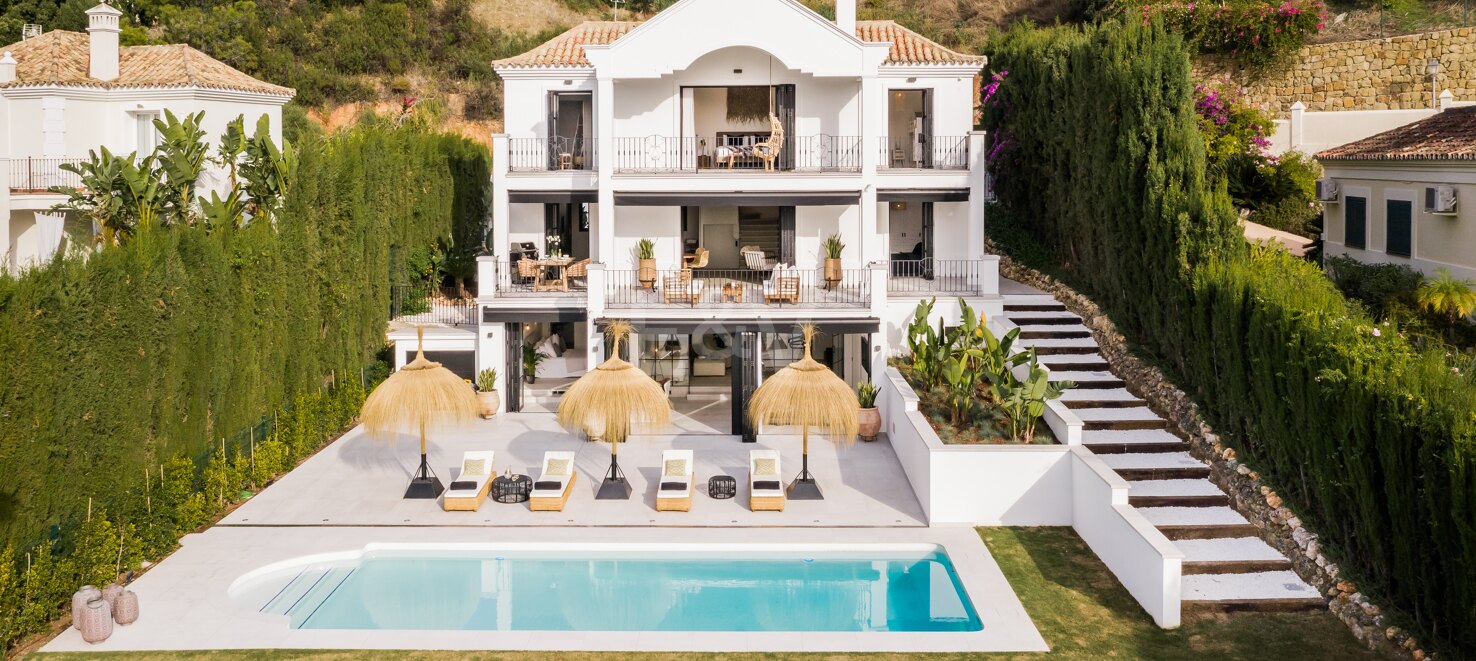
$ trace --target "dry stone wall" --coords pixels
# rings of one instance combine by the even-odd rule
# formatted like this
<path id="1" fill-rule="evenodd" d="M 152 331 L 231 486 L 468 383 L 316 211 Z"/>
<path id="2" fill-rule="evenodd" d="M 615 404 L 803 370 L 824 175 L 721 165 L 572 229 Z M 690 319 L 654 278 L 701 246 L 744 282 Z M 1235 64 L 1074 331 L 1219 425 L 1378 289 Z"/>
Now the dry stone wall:
<path id="1" fill-rule="evenodd" d="M 1389 38 L 1308 45 L 1300 49 L 1291 65 L 1242 82 L 1247 91 L 1247 101 L 1283 116 L 1287 114 L 1292 103 L 1300 99 L 1309 111 L 1413 109 L 1430 107 L 1430 79 L 1426 72 L 1427 62 L 1433 58 L 1441 61 L 1442 69 L 1437 82 L 1440 89 L 1450 89 L 1457 101 L 1476 100 L 1476 28 L 1459 28 L 1448 30 Z M 1203 63 L 1197 68 L 1204 77 L 1239 76 L 1229 70 L 1211 63 Z"/>

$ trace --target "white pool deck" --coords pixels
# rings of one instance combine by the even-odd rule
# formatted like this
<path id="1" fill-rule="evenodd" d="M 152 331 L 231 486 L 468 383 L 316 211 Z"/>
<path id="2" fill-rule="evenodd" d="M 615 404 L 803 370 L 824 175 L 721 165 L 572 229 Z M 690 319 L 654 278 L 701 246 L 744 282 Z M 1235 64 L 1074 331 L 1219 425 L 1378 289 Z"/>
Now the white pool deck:
<path id="1" fill-rule="evenodd" d="M 731 435 L 639 435 L 620 447 L 621 464 L 635 491 L 629 501 L 596 501 L 593 494 L 609 462 L 609 445 L 582 441 L 559 430 L 550 414 L 516 414 L 435 435 L 430 457 L 432 467 L 448 485 L 465 450 L 495 450 L 495 468 L 537 477 L 541 456 L 547 450 L 575 450 L 578 480 L 563 512 L 531 512 L 527 506 L 484 502 L 478 512 L 444 512 L 437 501 L 401 499 L 405 484 L 418 459 L 418 445 L 407 436 L 396 443 L 377 442 L 355 429 L 202 533 L 185 537 L 180 548 L 129 586 L 139 594 L 142 616 L 100 645 L 86 644 L 75 629 L 68 629 L 43 648 L 46 652 L 217 649 L 432 649 L 463 650 L 798 652 L 1046 651 L 1047 646 L 973 528 L 930 528 L 888 442 L 833 445 L 822 437 L 811 437 L 809 463 L 827 498 L 821 501 L 790 501 L 784 512 L 751 512 L 747 504 L 747 457 L 750 449 L 778 449 L 786 480 L 800 469 L 800 437 L 762 434 L 757 444 L 744 444 Z M 241 575 L 269 564 L 313 554 L 361 550 L 370 543 L 529 543 L 717 543 L 742 554 L 742 544 L 939 544 L 946 549 L 984 625 L 981 632 L 601 632 L 292 630 L 284 617 L 267 616 L 231 599 L 226 590 Z M 690 512 L 657 512 L 653 505 L 662 449 L 694 449 L 699 487 Z M 737 499 L 713 500 L 706 495 L 706 480 L 714 474 L 732 475 L 740 485 Z"/>

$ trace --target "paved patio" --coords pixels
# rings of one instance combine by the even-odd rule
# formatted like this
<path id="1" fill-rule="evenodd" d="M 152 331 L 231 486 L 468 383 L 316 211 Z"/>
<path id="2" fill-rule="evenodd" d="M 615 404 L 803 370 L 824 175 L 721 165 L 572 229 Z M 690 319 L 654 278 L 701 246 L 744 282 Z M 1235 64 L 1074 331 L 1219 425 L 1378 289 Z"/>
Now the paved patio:
<path id="1" fill-rule="evenodd" d="M 527 504 L 507 505 L 486 500 L 478 512 L 444 512 L 437 501 L 402 499 L 404 488 L 418 462 L 418 443 L 408 435 L 395 442 L 376 441 L 356 428 L 222 520 L 220 526 L 491 526 L 830 527 L 922 527 L 927 523 L 907 478 L 886 440 L 841 446 L 811 435 L 810 465 L 827 497 L 822 501 L 790 501 L 784 512 L 751 512 L 747 506 L 747 452 L 760 448 L 779 450 L 786 481 L 800 470 L 801 440 L 796 434 L 763 434 L 758 444 L 743 444 L 734 436 L 685 434 L 636 436 L 620 447 L 620 463 L 634 490 L 629 501 L 596 501 L 593 496 L 610 462 L 609 444 L 589 442 L 572 437 L 557 426 L 551 413 L 509 414 L 433 436 L 429 463 L 446 485 L 457 476 L 463 451 L 495 450 L 495 471 L 527 474 L 536 479 L 545 450 L 575 451 L 577 480 L 564 512 L 532 512 Z M 656 512 L 654 502 L 663 449 L 693 449 L 699 487 L 690 512 Z M 719 474 L 732 475 L 740 485 L 736 499 L 716 500 L 706 496 L 706 479 Z"/>

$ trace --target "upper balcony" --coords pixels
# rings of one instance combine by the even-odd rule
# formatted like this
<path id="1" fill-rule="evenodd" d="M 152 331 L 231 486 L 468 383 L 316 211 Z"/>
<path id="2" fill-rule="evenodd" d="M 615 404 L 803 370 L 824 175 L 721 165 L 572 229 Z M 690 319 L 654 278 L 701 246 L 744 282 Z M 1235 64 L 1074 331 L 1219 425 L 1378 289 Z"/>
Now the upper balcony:
<path id="1" fill-rule="evenodd" d="M 7 185 L 12 195 L 25 194 L 46 194 L 52 186 L 64 186 L 77 187 L 81 186 L 80 175 L 61 169 L 63 164 L 78 164 L 86 159 L 50 157 L 19 157 L 8 160 Z"/>
<path id="2" fill-rule="evenodd" d="M 728 172 L 860 172 L 862 168 L 862 138 L 855 136 L 813 135 L 787 139 L 776 133 L 727 133 L 701 137 L 681 137 L 654 135 L 642 137 L 616 137 L 613 163 L 614 173 L 621 174 Z"/>

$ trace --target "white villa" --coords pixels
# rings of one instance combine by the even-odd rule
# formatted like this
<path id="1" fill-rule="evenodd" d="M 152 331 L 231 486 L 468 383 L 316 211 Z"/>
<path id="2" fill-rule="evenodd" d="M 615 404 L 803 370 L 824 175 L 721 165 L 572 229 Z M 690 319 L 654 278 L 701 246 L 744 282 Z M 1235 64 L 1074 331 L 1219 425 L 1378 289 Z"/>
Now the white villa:
<path id="1" fill-rule="evenodd" d="M 76 176 L 59 168 L 64 163 L 81 161 L 100 145 L 120 154 L 151 151 L 158 140 L 152 122 L 168 110 L 181 118 L 190 113 L 205 111 L 203 127 L 208 141 L 218 138 L 229 121 L 243 115 L 249 132 L 262 114 L 269 117 L 273 140 L 281 142 L 281 107 L 294 96 L 293 90 L 259 81 L 185 44 L 119 47 L 121 12 L 105 3 L 88 10 L 88 34 L 66 31 L 43 32 L 4 47 L 0 60 L 0 157 L 5 158 L 0 213 L 0 269 L 13 271 L 48 260 L 72 240 L 87 240 L 93 230 L 50 210 L 65 197 L 48 191 L 50 186 L 78 184 Z M 206 182 L 219 182 L 218 173 L 207 172 Z"/>
<path id="2" fill-rule="evenodd" d="M 760 379 L 797 358 L 796 322 L 813 322 L 823 334 L 815 354 L 851 383 L 879 377 L 888 355 L 900 350 L 904 327 L 920 299 L 939 297 L 938 312 L 957 318 L 959 298 L 992 315 L 1002 311 L 995 257 L 985 255 L 985 140 L 972 124 L 984 58 L 953 52 L 891 21 L 856 21 L 855 0 L 842 0 L 833 23 L 793 0 L 685 0 L 645 22 L 587 22 L 522 55 L 493 63 L 505 82 L 506 134 L 494 136 L 493 254 L 480 261 L 479 327 L 429 332 L 427 349 L 476 352 L 477 368 L 498 368 L 505 386 L 522 378 L 522 346 L 528 342 L 548 355 L 532 388 L 502 387 L 506 410 L 533 410 L 572 378 L 606 358 L 601 329 L 610 318 L 630 319 L 637 330 L 628 358 L 668 387 L 680 411 L 682 401 L 729 401 L 730 419 L 713 424 L 718 432 L 755 439 L 741 411 Z M 838 261 L 827 266 L 823 243 L 833 235 L 845 244 Z M 649 239 L 652 259 L 642 264 L 638 247 Z"/>

